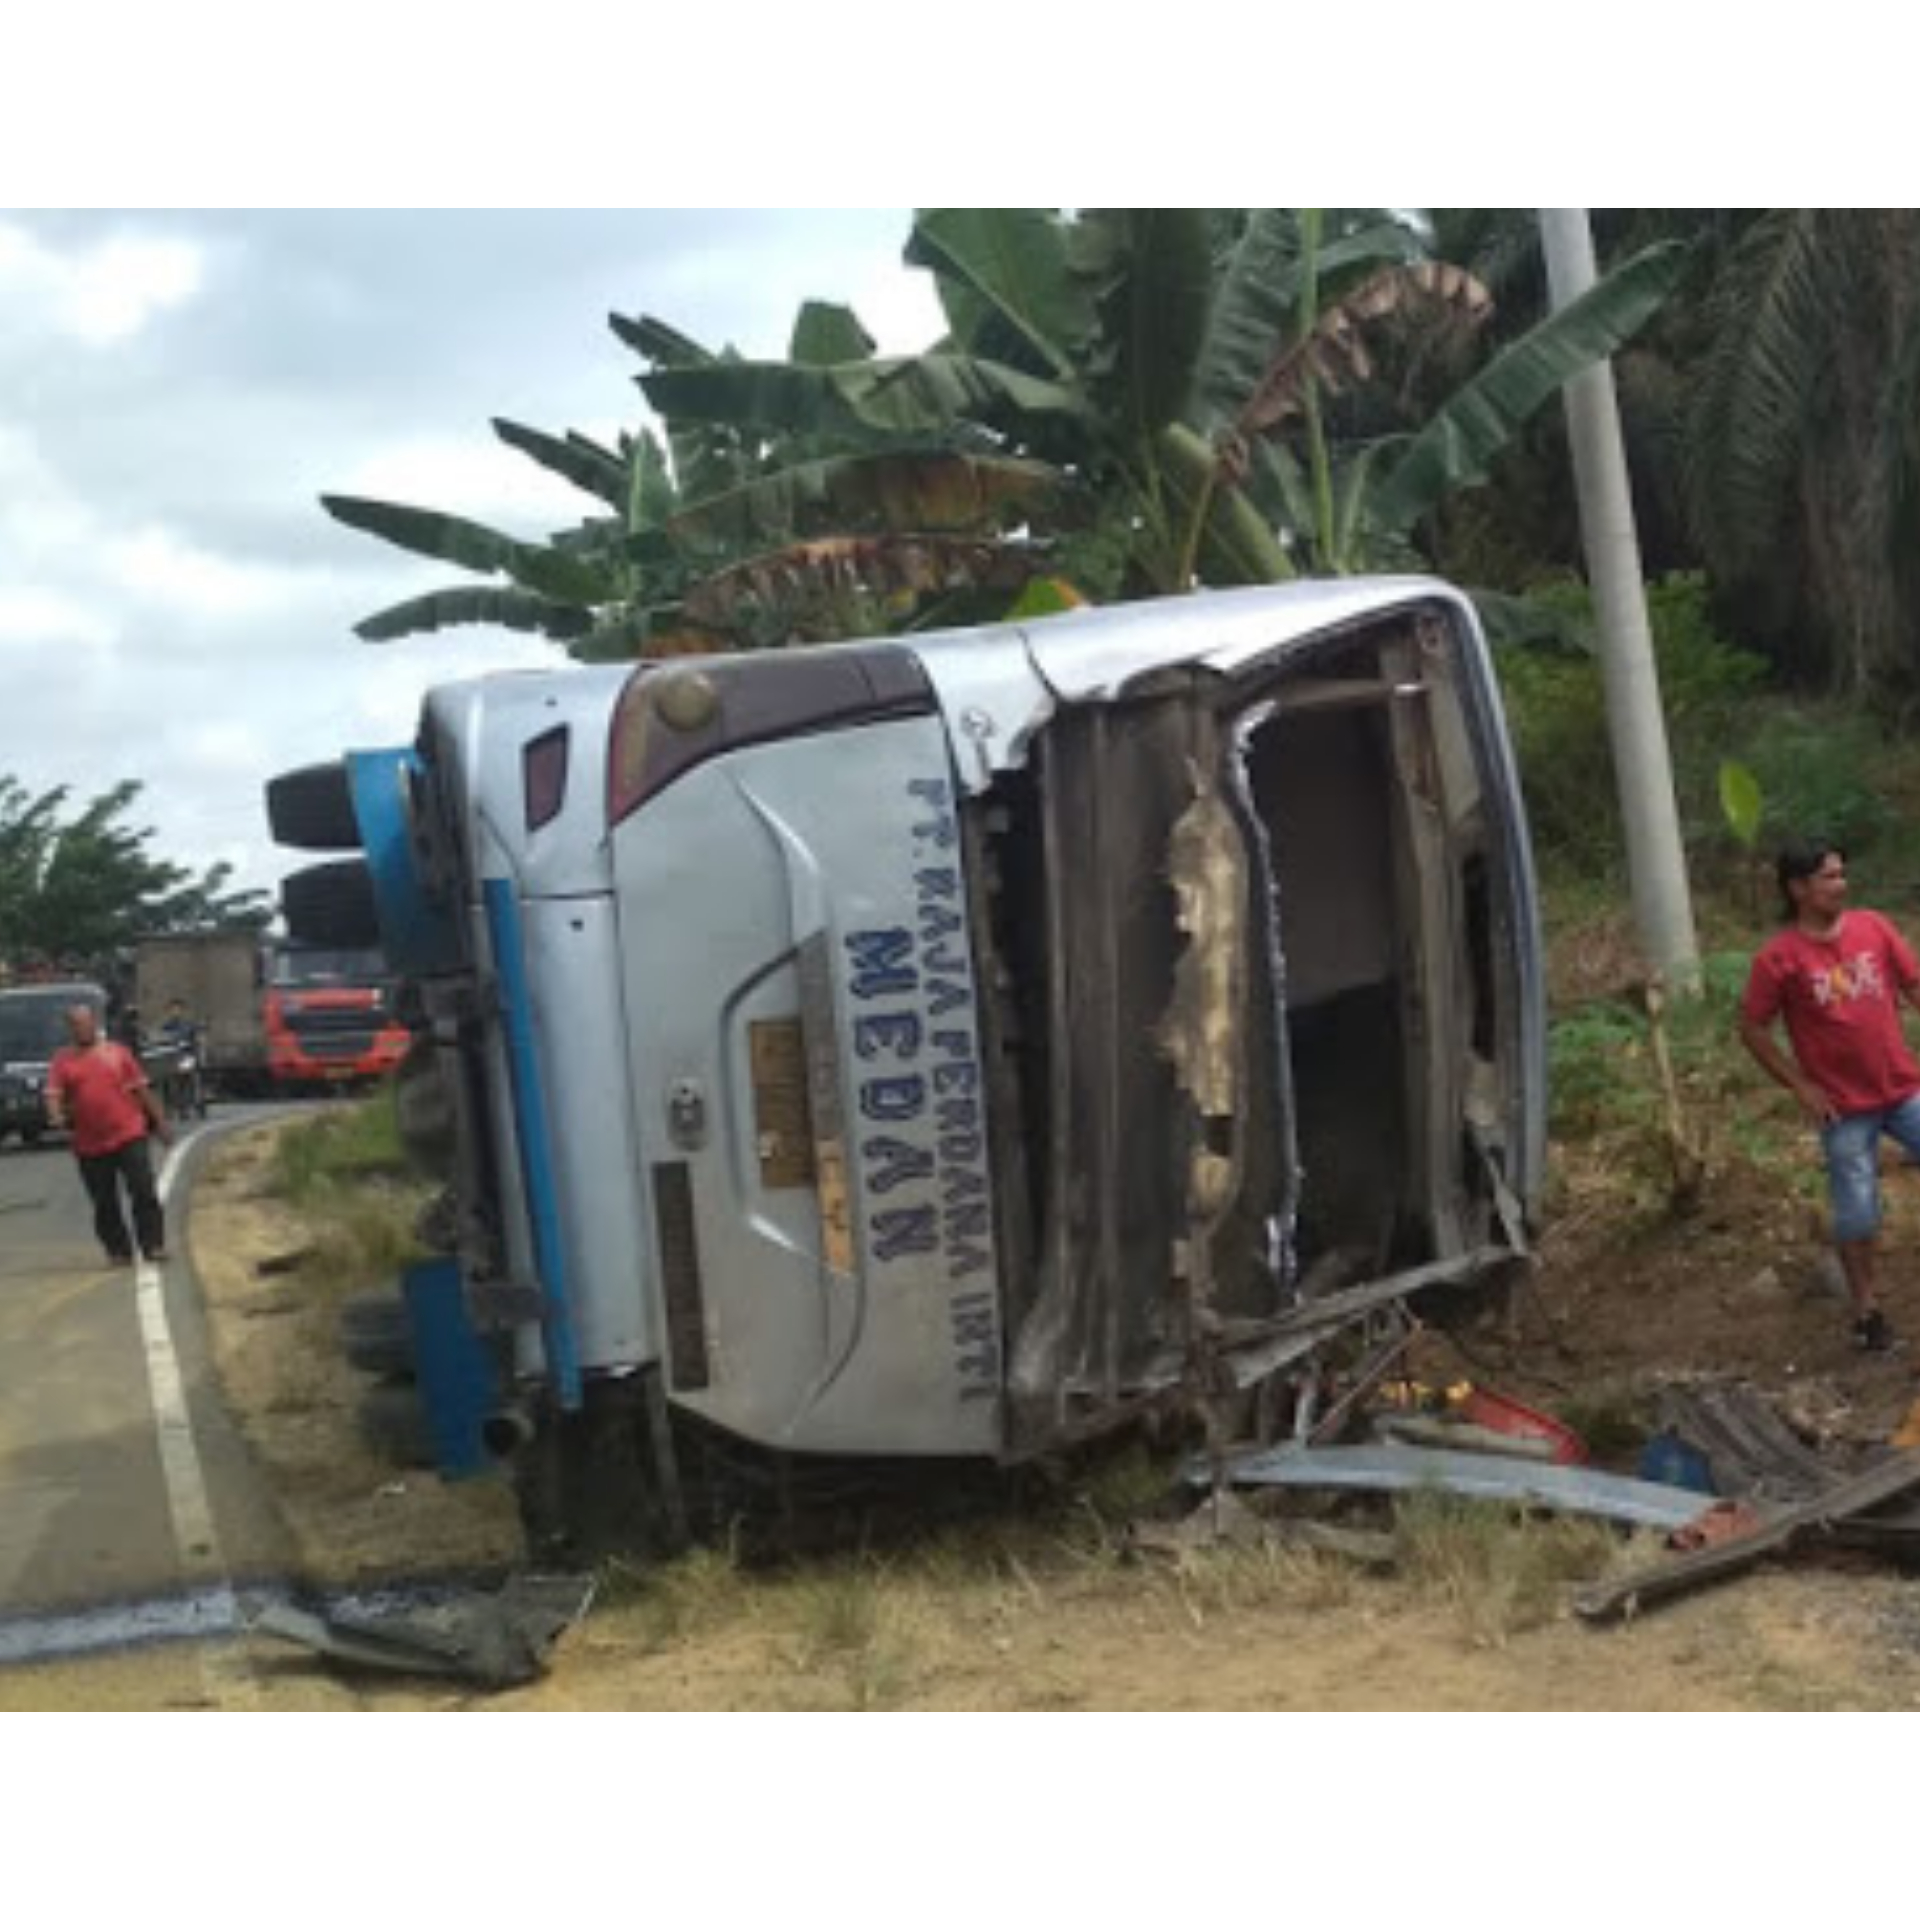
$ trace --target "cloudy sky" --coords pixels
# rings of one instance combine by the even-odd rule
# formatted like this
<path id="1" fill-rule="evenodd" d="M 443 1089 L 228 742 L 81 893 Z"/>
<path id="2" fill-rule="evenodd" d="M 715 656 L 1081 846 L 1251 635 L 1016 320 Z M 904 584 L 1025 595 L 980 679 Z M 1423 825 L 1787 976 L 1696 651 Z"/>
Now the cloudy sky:
<path id="1" fill-rule="evenodd" d="M 557 658 L 540 640 L 473 629 L 371 647 L 350 632 L 364 614 L 462 576 L 339 527 L 315 503 L 324 490 L 441 506 L 533 537 L 582 517 L 590 502 L 492 438 L 491 417 L 608 436 L 643 419 L 635 359 L 606 329 L 607 312 L 654 313 L 706 342 L 776 353 L 803 297 L 848 299 L 887 349 L 915 348 L 939 330 L 923 277 L 899 266 L 908 215 L 901 211 L 0 213 L 0 767 L 34 791 L 62 784 L 86 796 L 133 777 L 158 851 L 194 867 L 229 859 L 241 884 L 270 884 L 300 860 L 266 841 L 259 786 L 274 771 L 409 737 L 422 689 L 438 680 Z"/>

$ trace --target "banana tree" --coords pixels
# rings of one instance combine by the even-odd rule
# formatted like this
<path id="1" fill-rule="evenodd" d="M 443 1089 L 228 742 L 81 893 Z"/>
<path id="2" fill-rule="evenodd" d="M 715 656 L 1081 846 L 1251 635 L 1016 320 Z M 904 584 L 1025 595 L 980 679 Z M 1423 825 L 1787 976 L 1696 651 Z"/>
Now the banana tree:
<path id="1" fill-rule="evenodd" d="M 1262 459 L 1252 475 L 1269 483 L 1262 497 L 1282 505 L 1287 523 L 1299 531 L 1310 571 L 1327 574 L 1403 564 L 1417 556 L 1416 535 L 1447 498 L 1486 480 L 1499 453 L 1573 375 L 1615 351 L 1655 314 L 1684 264 L 1683 249 L 1670 245 L 1650 248 L 1619 267 L 1580 302 L 1541 321 L 1495 352 L 1416 427 L 1382 430 L 1364 418 L 1345 430 L 1325 417 L 1323 399 L 1371 379 L 1370 322 L 1406 332 L 1476 331 L 1491 314 L 1491 299 L 1480 281 L 1446 261 L 1419 261 L 1375 275 L 1315 317 L 1301 349 L 1275 364 L 1220 444 L 1225 458 L 1240 472 L 1257 449 Z"/>
<path id="2" fill-rule="evenodd" d="M 380 642 L 465 624 L 490 624 L 547 635 L 584 658 L 626 652 L 681 595 L 682 571 L 660 528 L 677 501 L 660 445 L 650 433 L 623 437 L 616 453 L 574 432 L 560 438 L 504 420 L 493 422 L 500 439 L 588 493 L 605 510 L 542 543 L 525 541 L 451 513 L 352 496 L 323 494 L 321 504 L 338 522 L 411 552 L 488 578 L 488 584 L 438 588 L 370 615 L 354 628 L 360 638 Z"/>
<path id="3" fill-rule="evenodd" d="M 1090 532 L 1030 523 L 1060 536 L 1094 594 L 1134 597 L 1402 561 L 1421 522 L 1448 493 L 1476 482 L 1516 429 L 1572 374 L 1618 347 L 1655 311 L 1680 262 L 1677 248 L 1652 248 L 1611 275 L 1584 300 L 1504 348 L 1416 429 L 1373 434 L 1344 425 L 1328 403 L 1365 391 L 1377 376 L 1371 345 L 1390 327 L 1474 329 L 1488 310 L 1487 292 L 1471 275 L 1431 256 L 1420 228 L 1386 211 L 1182 210 L 925 210 L 917 216 L 905 257 L 933 272 L 950 331 L 928 354 L 801 366 L 791 361 L 659 368 L 640 384 L 667 421 L 794 431 L 871 429 L 937 435 L 971 429 L 1004 454 L 1050 468 L 1097 504 Z"/>
<path id="4" fill-rule="evenodd" d="M 322 495 L 322 505 L 339 522 L 426 557 L 489 577 L 488 583 L 441 588 L 369 616 L 355 630 L 369 641 L 486 622 L 549 635 L 580 658 L 779 644 L 890 629 L 984 591 L 1002 602 L 1046 566 L 1045 547 L 1007 537 L 1064 483 L 1050 468 L 1001 456 L 969 429 L 935 435 L 873 419 L 790 414 L 769 406 L 739 420 L 668 417 L 664 444 L 649 431 L 622 437 L 617 452 L 574 432 L 558 437 L 505 420 L 493 422 L 501 440 L 587 493 L 603 511 L 538 544 L 448 513 L 351 496 Z M 788 366 L 857 366 L 870 359 L 873 342 L 848 308 L 808 302 L 793 327 Z M 655 368 L 693 375 L 744 367 L 733 354 L 714 354 L 657 319 L 613 317 L 613 330 Z"/>
<path id="5" fill-rule="evenodd" d="M 1050 600 L 1127 598 L 1407 562 L 1420 525 L 1447 494 L 1476 482 L 1515 430 L 1573 373 L 1621 344 L 1654 311 L 1679 262 L 1676 248 L 1652 248 L 1606 278 L 1586 299 L 1504 347 L 1425 419 L 1406 427 L 1382 408 L 1377 350 L 1416 331 L 1472 334 L 1487 314 L 1486 292 L 1470 274 L 1433 257 L 1422 227 L 1384 210 L 923 210 L 906 245 L 907 261 L 934 274 L 948 334 L 924 354 L 883 358 L 849 309 L 813 302 L 800 311 L 785 359 L 756 362 L 708 350 L 655 318 L 612 318 L 613 330 L 646 361 L 639 382 L 666 435 L 623 436 L 617 450 L 496 421 L 501 439 L 590 494 L 602 511 L 578 527 L 529 543 L 448 514 L 334 495 L 322 502 L 343 523 L 489 578 L 389 607 L 357 629 L 372 640 L 481 619 L 549 634 L 582 658 L 688 646 L 768 645 L 991 616 L 1044 574 L 1060 583 Z"/>

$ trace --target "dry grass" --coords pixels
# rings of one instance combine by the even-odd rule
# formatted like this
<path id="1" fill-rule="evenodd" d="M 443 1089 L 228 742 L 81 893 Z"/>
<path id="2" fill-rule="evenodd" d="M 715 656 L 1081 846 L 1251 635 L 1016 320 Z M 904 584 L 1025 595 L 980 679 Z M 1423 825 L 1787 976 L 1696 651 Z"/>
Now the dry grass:
<path id="1" fill-rule="evenodd" d="M 912 1584 L 881 1565 L 856 1562 L 790 1581 L 780 1596 L 780 1613 L 796 1671 L 826 1681 L 832 1704 L 864 1711 L 897 1706 L 910 1693 L 924 1658 Z"/>
<path id="2" fill-rule="evenodd" d="M 206 1309 L 213 1358 L 222 1391 L 266 1479 L 297 1549 L 300 1573 L 328 1585 L 431 1569 L 511 1564 L 520 1540 L 511 1497 L 502 1483 L 444 1485 L 431 1472 L 398 1470 L 365 1450 L 356 1432 L 355 1411 L 367 1380 L 347 1365 L 339 1346 L 338 1306 L 345 1294 L 393 1277 L 411 1242 L 411 1204 L 386 1185 L 334 1190 L 331 1207 L 311 1188 L 304 1207 L 282 1198 L 282 1141 L 317 1124 L 304 1116 L 219 1140 L 196 1182 L 188 1238 Z"/>
<path id="3" fill-rule="evenodd" d="M 399 1143 L 391 1089 L 289 1125 L 278 1133 L 263 1196 L 284 1202 L 299 1220 L 303 1237 L 298 1266 L 303 1286 L 337 1303 L 353 1292 L 394 1282 L 404 1267 L 422 1255 L 413 1227 L 432 1189 L 411 1174 Z"/>
<path id="4" fill-rule="evenodd" d="M 1452 1615 L 1472 1646 L 1500 1648 L 1516 1634 L 1539 1628 L 1563 1616 L 1570 1587 L 1612 1570 L 1622 1557 L 1617 1535 L 1600 1523 L 1568 1518 L 1540 1518 L 1491 1503 L 1466 1501 L 1440 1492 L 1406 1494 L 1395 1503 L 1406 1576 L 1416 1593 L 1440 1604 Z"/>
<path id="5" fill-rule="evenodd" d="M 1340 1555 L 1264 1541 L 1224 1544 L 1180 1557 L 1161 1577 L 1190 1623 L 1198 1629 L 1216 1617 L 1253 1610 L 1295 1611 L 1316 1614 L 1342 1609 L 1355 1603 L 1369 1578 L 1376 1578 Z"/>

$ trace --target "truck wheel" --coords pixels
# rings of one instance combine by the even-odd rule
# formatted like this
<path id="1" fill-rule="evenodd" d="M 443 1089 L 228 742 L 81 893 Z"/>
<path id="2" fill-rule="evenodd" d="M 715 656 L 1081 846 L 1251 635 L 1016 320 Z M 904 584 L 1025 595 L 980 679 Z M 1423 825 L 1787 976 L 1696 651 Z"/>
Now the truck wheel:
<path id="1" fill-rule="evenodd" d="M 332 851 L 359 849 L 362 841 L 345 762 L 337 760 L 301 768 L 266 782 L 265 795 L 270 831 L 277 844 L 303 850 Z"/>
<path id="2" fill-rule="evenodd" d="M 340 1348 L 347 1362 L 358 1370 L 378 1376 L 412 1376 L 416 1368 L 411 1327 L 403 1300 L 389 1289 L 377 1289 L 347 1298 L 340 1309 L 338 1323 Z"/>
<path id="3" fill-rule="evenodd" d="M 417 1388 L 406 1382 L 380 1381 L 367 1388 L 356 1410 L 356 1428 L 363 1443 L 377 1458 L 395 1467 L 428 1468 L 437 1464 L 424 1403 Z"/>
<path id="4" fill-rule="evenodd" d="M 351 949 L 377 948 L 381 936 L 370 871 L 363 858 L 313 864 L 286 877 L 281 884 L 282 909 L 290 938 L 315 945 Z"/>

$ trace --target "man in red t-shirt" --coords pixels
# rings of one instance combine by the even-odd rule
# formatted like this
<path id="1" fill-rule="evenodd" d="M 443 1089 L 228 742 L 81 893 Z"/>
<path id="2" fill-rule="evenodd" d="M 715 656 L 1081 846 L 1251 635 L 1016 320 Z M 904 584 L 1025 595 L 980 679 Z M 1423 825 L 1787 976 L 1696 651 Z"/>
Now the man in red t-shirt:
<path id="1" fill-rule="evenodd" d="M 1908 1048 L 1900 1021 L 1900 999 L 1920 1010 L 1920 961 L 1890 922 L 1876 912 L 1846 907 L 1845 853 L 1828 843 L 1795 844 L 1781 853 L 1776 867 L 1787 925 L 1762 948 L 1753 963 L 1740 1011 L 1740 1038 L 1762 1067 L 1793 1094 L 1820 1131 L 1832 1199 L 1833 1232 L 1854 1305 L 1854 1343 L 1870 1351 L 1888 1351 L 1895 1341 L 1876 1300 L 1875 1248 L 1881 1217 L 1878 1148 L 1882 1133 L 1890 1134 L 1913 1160 L 1920 1160 L 1920 1066 Z M 1793 1058 L 1782 1053 L 1770 1031 L 1775 1018 L 1784 1018 Z"/>
<path id="2" fill-rule="evenodd" d="M 93 1205 L 95 1230 L 106 1253 L 117 1264 L 132 1263 L 134 1239 L 149 1260 L 165 1259 L 164 1222 L 147 1143 L 149 1132 L 167 1142 L 171 1131 L 135 1056 L 126 1047 L 101 1037 L 95 1008 L 81 1002 L 64 1015 L 72 1044 L 54 1054 L 47 1089 L 49 1119 L 54 1127 L 69 1127 L 78 1168 Z M 133 1216 L 133 1235 L 129 1234 L 119 1197 L 124 1183 Z"/>

